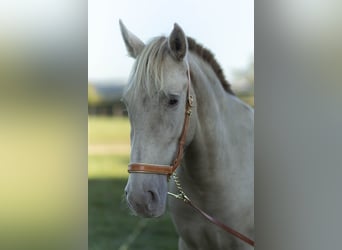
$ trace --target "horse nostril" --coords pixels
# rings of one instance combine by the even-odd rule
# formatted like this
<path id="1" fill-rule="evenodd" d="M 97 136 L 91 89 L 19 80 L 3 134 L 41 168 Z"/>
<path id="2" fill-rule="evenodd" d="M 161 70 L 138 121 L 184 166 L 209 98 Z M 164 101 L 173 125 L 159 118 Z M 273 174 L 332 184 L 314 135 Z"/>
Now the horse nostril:
<path id="1" fill-rule="evenodd" d="M 155 201 L 157 199 L 156 194 L 152 191 L 146 191 L 148 192 L 151 199 L 151 201 Z"/>

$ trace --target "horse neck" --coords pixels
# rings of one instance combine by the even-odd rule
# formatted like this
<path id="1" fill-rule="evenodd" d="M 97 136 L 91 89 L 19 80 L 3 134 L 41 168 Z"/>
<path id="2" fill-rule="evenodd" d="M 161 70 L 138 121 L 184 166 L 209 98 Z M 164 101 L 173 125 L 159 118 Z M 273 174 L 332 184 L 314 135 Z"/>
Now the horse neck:
<path id="1" fill-rule="evenodd" d="M 193 183 L 197 183 L 199 187 L 206 187 L 217 180 L 217 175 L 228 174 L 241 165 L 248 165 L 252 159 L 246 159 L 242 154 L 252 150 L 253 144 L 251 137 L 253 126 L 251 109 L 236 97 L 230 94 L 225 91 L 216 75 L 208 64 L 202 61 L 196 56 L 190 56 L 189 61 L 192 74 L 192 87 L 196 97 L 196 121 L 190 121 L 196 123 L 196 130 L 192 141 L 186 151 L 184 169 L 180 171 L 183 177 L 190 178 Z M 248 151 L 245 147 L 249 147 Z"/>

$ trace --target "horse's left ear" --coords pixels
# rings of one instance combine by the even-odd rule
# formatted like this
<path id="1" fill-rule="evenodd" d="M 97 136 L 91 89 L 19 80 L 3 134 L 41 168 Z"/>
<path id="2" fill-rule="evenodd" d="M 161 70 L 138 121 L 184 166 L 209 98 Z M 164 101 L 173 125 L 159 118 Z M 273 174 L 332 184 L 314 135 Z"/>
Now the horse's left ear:
<path id="1" fill-rule="evenodd" d="M 177 60 L 181 61 L 185 56 L 187 52 L 188 48 L 187 38 L 185 35 L 185 34 L 181 28 L 176 22 L 174 25 L 174 27 L 168 39 L 168 45 L 170 50 L 172 54 Z"/>

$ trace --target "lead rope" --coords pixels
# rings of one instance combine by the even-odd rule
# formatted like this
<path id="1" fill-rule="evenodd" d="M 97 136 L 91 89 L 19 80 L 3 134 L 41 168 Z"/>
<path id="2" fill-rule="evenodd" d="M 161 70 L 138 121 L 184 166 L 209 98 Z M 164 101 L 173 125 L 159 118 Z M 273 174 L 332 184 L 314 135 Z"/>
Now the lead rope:
<path id="1" fill-rule="evenodd" d="M 178 177 L 175 172 L 174 172 L 171 177 L 172 177 L 178 190 L 178 194 L 175 194 L 171 192 L 168 192 L 168 195 L 181 200 L 185 203 L 189 205 L 199 212 L 202 216 L 212 223 L 218 226 L 227 232 L 238 238 L 248 244 L 254 247 L 255 246 L 255 242 L 249 238 L 221 222 L 215 218 L 209 215 L 194 204 L 192 202 L 185 193 L 182 187 Z"/>

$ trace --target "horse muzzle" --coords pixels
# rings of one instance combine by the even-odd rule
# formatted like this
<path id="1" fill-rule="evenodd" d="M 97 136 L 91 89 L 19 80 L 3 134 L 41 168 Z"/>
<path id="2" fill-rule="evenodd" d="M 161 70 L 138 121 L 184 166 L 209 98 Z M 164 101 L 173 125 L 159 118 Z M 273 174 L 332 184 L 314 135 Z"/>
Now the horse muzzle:
<path id="1" fill-rule="evenodd" d="M 157 217 L 161 216 L 165 211 L 166 207 L 167 187 L 167 182 L 165 178 L 166 177 L 150 176 L 154 179 L 147 178 L 142 186 L 139 185 L 134 188 L 134 186 L 128 183 L 125 189 L 126 199 L 129 207 L 135 215 L 148 218 Z"/>

